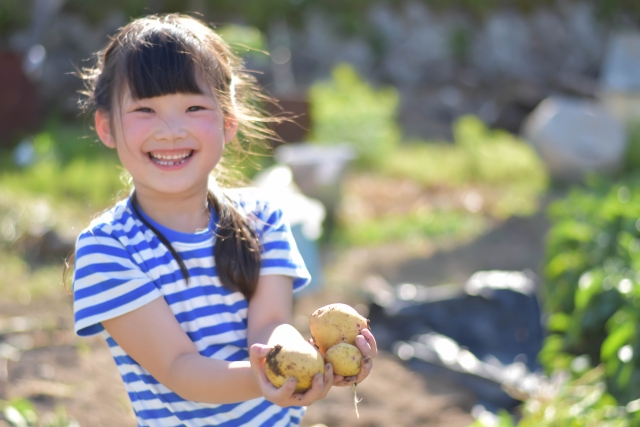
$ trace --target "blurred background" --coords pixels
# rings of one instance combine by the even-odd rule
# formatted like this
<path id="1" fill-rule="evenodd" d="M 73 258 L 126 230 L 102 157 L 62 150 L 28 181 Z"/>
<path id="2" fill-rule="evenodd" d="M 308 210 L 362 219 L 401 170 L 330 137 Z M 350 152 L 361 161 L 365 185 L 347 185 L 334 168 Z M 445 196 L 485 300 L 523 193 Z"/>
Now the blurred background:
<path id="1" fill-rule="evenodd" d="M 93 217 L 127 193 L 127 183 L 114 153 L 101 146 L 78 107 L 82 85 L 75 72 L 94 63 L 93 55 L 128 19 L 152 13 L 190 12 L 216 27 L 279 105 L 264 107 L 295 118 L 275 128 L 282 140 L 251 161 L 229 159 L 248 184 L 271 190 L 288 212 L 297 243 L 315 279 L 295 300 L 295 327 L 308 336 L 308 317 L 320 305 L 347 302 L 369 318 L 381 351 L 372 375 L 358 389 L 360 418 L 356 418 L 350 389 L 334 389 L 325 400 L 310 406 L 302 426 L 631 426 L 640 424 L 640 175 L 640 4 L 635 0 L 269 0 L 112 0 L 0 0 L 0 426 L 135 426 L 135 419 L 111 356 L 101 338 L 79 340 L 73 336 L 71 300 L 62 282 L 62 272 L 77 235 Z"/>

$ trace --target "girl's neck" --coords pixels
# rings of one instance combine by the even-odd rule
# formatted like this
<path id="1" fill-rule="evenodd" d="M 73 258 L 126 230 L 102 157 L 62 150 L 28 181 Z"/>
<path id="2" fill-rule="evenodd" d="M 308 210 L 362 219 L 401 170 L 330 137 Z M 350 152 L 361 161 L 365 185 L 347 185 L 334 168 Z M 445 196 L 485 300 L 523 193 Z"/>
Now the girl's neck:
<path id="1" fill-rule="evenodd" d="M 173 230 L 185 233 L 193 233 L 199 230 L 204 229 L 209 225 L 210 213 L 208 206 L 207 195 L 208 190 L 206 188 L 202 191 L 195 192 L 191 194 L 169 195 L 151 194 L 135 189 L 136 202 L 141 210 L 154 221 L 164 226 Z"/>

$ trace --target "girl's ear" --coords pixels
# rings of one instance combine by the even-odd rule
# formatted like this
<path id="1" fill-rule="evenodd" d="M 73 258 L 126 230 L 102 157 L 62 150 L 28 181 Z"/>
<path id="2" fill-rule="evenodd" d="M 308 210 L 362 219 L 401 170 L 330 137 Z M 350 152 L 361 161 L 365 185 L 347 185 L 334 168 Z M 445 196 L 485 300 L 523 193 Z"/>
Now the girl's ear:
<path id="1" fill-rule="evenodd" d="M 109 148 L 114 148 L 116 147 L 114 135 L 113 136 L 111 125 L 111 120 L 108 112 L 102 110 L 98 110 L 95 114 L 95 128 L 98 136 L 105 146 Z"/>
<path id="2" fill-rule="evenodd" d="M 238 122 L 236 117 L 232 115 L 227 115 L 224 119 L 224 139 L 225 144 L 231 142 L 235 136 L 237 132 L 238 128 Z"/>

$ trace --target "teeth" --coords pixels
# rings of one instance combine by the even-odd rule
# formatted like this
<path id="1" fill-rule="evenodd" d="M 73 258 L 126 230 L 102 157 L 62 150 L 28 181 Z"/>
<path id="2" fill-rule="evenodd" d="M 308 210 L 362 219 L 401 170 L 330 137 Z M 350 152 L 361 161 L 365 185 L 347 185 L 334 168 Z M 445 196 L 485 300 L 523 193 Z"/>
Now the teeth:
<path id="1" fill-rule="evenodd" d="M 192 154 L 192 150 L 187 152 L 185 152 L 178 154 L 167 154 L 153 153 L 149 153 L 150 158 L 156 163 L 162 165 L 167 166 L 171 166 L 183 163 Z"/>
<path id="2" fill-rule="evenodd" d="M 187 157 L 192 152 L 184 152 L 186 153 L 176 154 L 155 154 L 151 153 L 150 155 L 156 159 L 163 160 L 169 160 L 182 159 Z"/>

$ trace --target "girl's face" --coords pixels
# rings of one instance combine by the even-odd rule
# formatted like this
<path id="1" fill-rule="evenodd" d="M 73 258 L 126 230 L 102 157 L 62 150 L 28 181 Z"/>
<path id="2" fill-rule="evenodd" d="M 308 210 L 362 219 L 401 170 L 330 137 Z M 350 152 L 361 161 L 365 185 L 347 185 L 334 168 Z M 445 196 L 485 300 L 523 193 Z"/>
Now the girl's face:
<path id="1" fill-rule="evenodd" d="M 127 92 L 123 98 L 119 109 L 115 109 L 111 116 L 106 112 L 97 111 L 96 116 L 96 129 L 100 138 L 106 146 L 116 149 L 123 165 L 131 175 L 138 195 L 170 196 L 191 195 L 201 191 L 206 191 L 210 173 L 220 161 L 224 145 L 234 137 L 237 130 L 236 120 L 225 118 L 214 96 L 209 94 L 190 94 L 180 93 L 135 100 Z"/>

